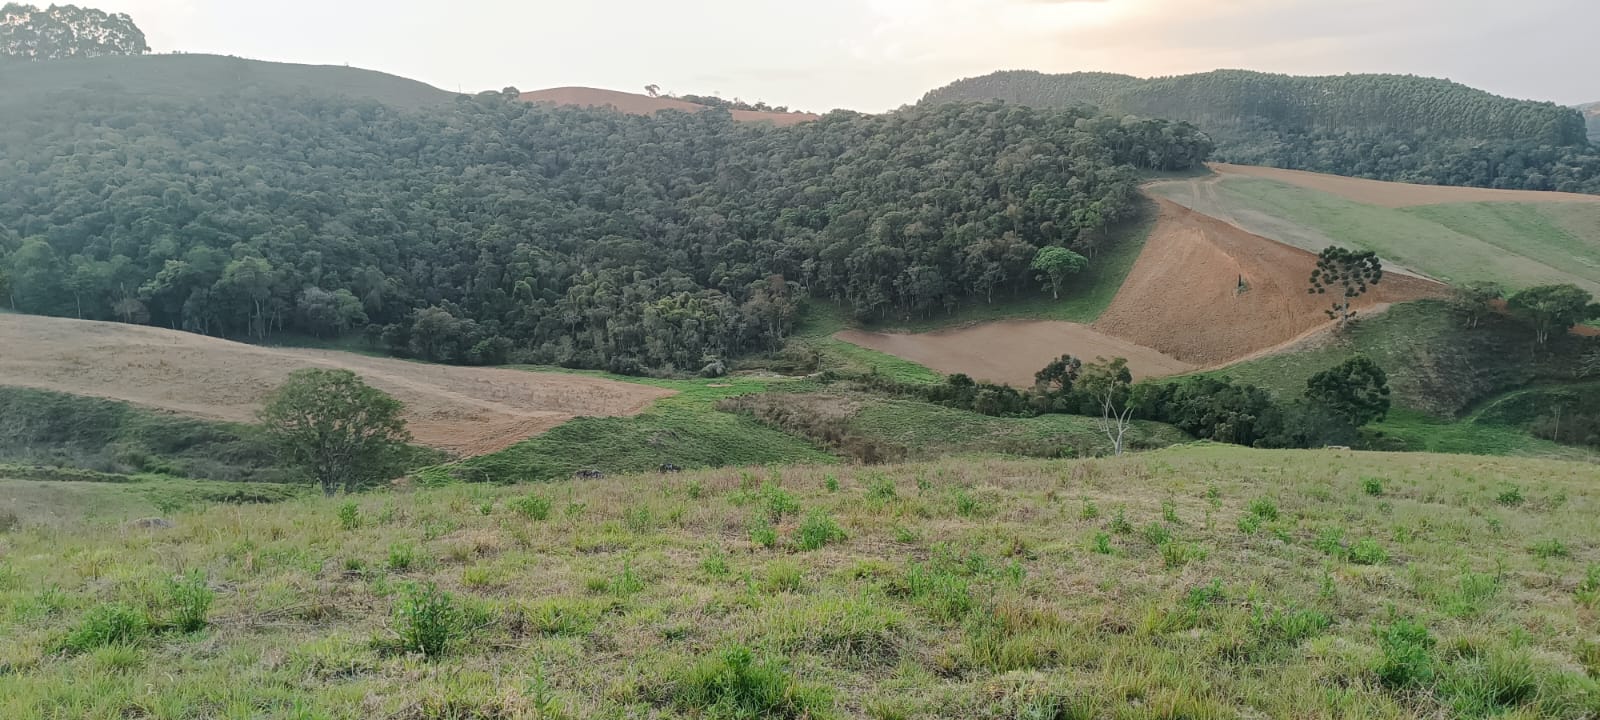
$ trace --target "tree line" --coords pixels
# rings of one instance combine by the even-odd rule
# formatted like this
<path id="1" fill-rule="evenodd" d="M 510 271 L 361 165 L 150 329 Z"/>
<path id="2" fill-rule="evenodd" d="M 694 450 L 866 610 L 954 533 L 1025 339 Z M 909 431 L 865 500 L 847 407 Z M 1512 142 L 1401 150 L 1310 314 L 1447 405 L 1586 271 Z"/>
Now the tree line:
<path id="1" fill-rule="evenodd" d="M 1071 272 L 1088 271 L 1110 228 L 1136 215 L 1138 167 L 1191 168 L 1204 161 L 1212 144 L 1191 125 L 990 104 L 931 106 L 877 116 L 840 112 L 789 129 L 733 122 L 723 110 L 636 117 L 600 109 L 554 108 L 491 92 L 434 108 L 402 110 L 367 101 L 244 93 L 201 101 L 82 91 L 58 93 L 0 116 L 0 292 L 17 311 L 156 325 L 241 339 L 293 333 L 329 338 L 359 333 L 395 353 L 453 363 L 540 362 L 632 372 L 653 369 L 695 370 L 716 359 L 775 348 L 792 328 L 798 304 L 809 296 L 846 303 L 861 318 L 919 317 L 1034 286 L 1041 249 L 1066 248 L 1085 260 L 1052 253 L 1043 263 L 1055 289 Z"/>
<path id="2" fill-rule="evenodd" d="M 19 3 L 6 3 L 0 10 L 0 62 L 13 61 L 31 62 L 69 58 L 144 54 L 150 50 L 144 34 L 127 14 L 116 14 L 74 5 L 51 5 L 46 9 Z"/>
<path id="3" fill-rule="evenodd" d="M 924 104 L 997 100 L 1040 107 L 1095 106 L 1111 113 L 1168 118 L 1195 123 L 1217 141 L 1216 160 L 1396 181 L 1516 189 L 1600 192 L 1600 151 L 1590 145 L 1584 116 L 1578 110 L 1547 103 L 1507 99 L 1445 80 L 1397 75 L 1358 75 L 1303 77 L 1231 70 L 1148 80 L 1106 73 L 1045 74 L 1029 71 L 1005 72 L 961 80 L 925 95 Z"/>

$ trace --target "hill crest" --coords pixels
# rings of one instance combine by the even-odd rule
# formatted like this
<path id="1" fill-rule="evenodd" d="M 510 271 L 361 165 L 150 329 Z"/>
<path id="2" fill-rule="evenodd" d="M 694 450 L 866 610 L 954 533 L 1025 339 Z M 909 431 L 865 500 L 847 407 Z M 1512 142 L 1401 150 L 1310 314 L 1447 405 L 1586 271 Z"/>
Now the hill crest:
<path id="1" fill-rule="evenodd" d="M 672 97 L 657 97 L 621 91 L 577 86 L 568 86 L 525 92 L 518 97 L 523 101 L 566 106 L 593 107 L 609 107 L 624 113 L 640 115 L 652 115 L 665 109 L 691 113 L 712 109 L 707 106 Z M 779 126 L 789 126 L 818 119 L 821 116 L 811 113 L 789 112 L 774 112 L 733 109 L 730 112 L 734 120 L 741 122 L 766 122 Z"/>

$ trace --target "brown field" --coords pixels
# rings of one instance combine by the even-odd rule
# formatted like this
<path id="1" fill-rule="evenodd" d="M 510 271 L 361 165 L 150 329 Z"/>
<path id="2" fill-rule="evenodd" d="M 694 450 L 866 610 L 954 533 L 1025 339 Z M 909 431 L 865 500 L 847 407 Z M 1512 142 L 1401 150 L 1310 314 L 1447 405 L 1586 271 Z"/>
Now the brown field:
<path id="1" fill-rule="evenodd" d="M 418 443 L 465 456 L 497 451 L 579 416 L 634 415 L 673 391 L 585 376 L 502 369 L 443 366 L 331 351 L 258 347 L 199 335 L 142 326 L 0 313 L 0 337 L 5 339 L 0 355 L 0 384 L 108 398 L 206 419 L 249 423 L 263 398 L 295 370 L 313 367 L 349 369 L 405 403 L 408 425 Z"/>
<path id="2" fill-rule="evenodd" d="M 917 334 L 894 334 L 847 330 L 836 335 L 839 339 L 921 364 L 942 373 L 965 373 L 978 380 L 1027 387 L 1034 383 L 1034 374 L 1052 360 L 1064 354 L 1091 360 L 1098 357 L 1125 357 L 1131 372 L 1138 378 L 1167 376 L 1195 370 L 1195 366 L 1146 347 L 1107 335 L 1088 326 L 1063 321 L 1016 320 L 985 323 L 967 327 Z"/>
<path id="3" fill-rule="evenodd" d="M 1286 343 L 1330 324 L 1325 311 L 1332 306 L 1332 296 L 1307 294 L 1308 279 L 1316 264 L 1315 254 L 1246 232 L 1231 224 L 1195 212 L 1164 199 L 1157 199 L 1160 218 L 1137 262 L 1110 306 L 1093 326 L 1101 332 L 1203 367 L 1225 364 Z M 1437 295 L 1443 291 L 1443 285 L 1413 276 L 1387 273 L 1382 282 L 1354 303 L 1358 309 L 1369 310 L 1388 304 Z"/>
<path id="4" fill-rule="evenodd" d="M 1395 208 L 1438 204 L 1488 202 L 1549 203 L 1556 202 L 1600 202 L 1600 196 L 1572 193 L 1438 186 L 1380 181 L 1274 168 L 1216 163 L 1209 166 L 1218 174 L 1264 178 L 1332 194 L 1352 201 L 1384 207 Z"/>
<path id="5" fill-rule="evenodd" d="M 707 109 L 706 106 L 673 98 L 661 97 L 652 98 L 646 95 L 609 90 L 580 87 L 564 87 L 523 93 L 520 97 L 522 101 L 586 107 L 610 107 L 621 112 L 640 115 L 651 114 L 664 110 L 677 110 L 685 112 L 697 112 Z M 785 113 L 733 110 L 731 114 L 734 120 L 741 122 L 765 122 L 780 126 L 789 126 L 818 119 L 818 115 L 807 113 Z"/>

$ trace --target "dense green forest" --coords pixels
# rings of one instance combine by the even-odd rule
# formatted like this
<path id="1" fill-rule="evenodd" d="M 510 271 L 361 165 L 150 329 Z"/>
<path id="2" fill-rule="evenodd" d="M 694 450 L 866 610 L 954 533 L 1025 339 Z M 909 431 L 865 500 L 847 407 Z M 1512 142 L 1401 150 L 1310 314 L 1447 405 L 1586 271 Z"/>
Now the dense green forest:
<path id="1" fill-rule="evenodd" d="M 145 53 L 150 50 L 144 34 L 127 14 L 107 13 L 96 9 L 69 5 L 52 5 L 44 9 L 31 5 L 7 3 L 0 10 L 0 64 L 10 61 L 30 62 L 71 58 L 134 55 Z"/>
<path id="2" fill-rule="evenodd" d="M 1169 118 L 1196 123 L 1217 142 L 1217 160 L 1419 183 L 1600 193 L 1600 152 L 1588 144 L 1584 117 L 1576 110 L 1551 104 L 1507 99 L 1444 80 L 1399 75 L 1358 75 L 1303 77 L 1230 70 L 1202 74 L 1151 79 L 1103 73 L 1044 74 L 1030 71 L 1003 72 L 962 80 L 927 94 L 922 104 L 995 100 L 1040 107 L 1094 106 L 1116 114 Z"/>
<path id="3" fill-rule="evenodd" d="M 1578 109 L 1585 115 L 1587 126 L 1589 140 L 1593 143 L 1600 143 L 1600 101 L 1579 106 Z"/>
<path id="4" fill-rule="evenodd" d="M 509 93 L 492 93 L 407 111 L 365 100 L 251 93 L 179 100 L 106 90 L 62 92 L 0 110 L 0 267 L 11 305 L 24 312 L 147 323 L 230 337 L 265 339 L 283 331 L 327 337 L 360 332 L 393 352 L 446 362 L 493 363 L 515 360 L 636 372 L 651 369 L 698 370 L 716 361 L 780 344 L 804 296 L 844 301 L 862 318 L 928 316 L 970 299 L 1040 287 L 1031 268 L 1039 249 L 1061 245 L 1092 259 L 1108 228 L 1136 213 L 1137 168 L 1192 169 L 1210 153 L 1210 142 L 1191 125 L 993 104 L 926 107 L 877 116 L 841 112 L 792 128 L 734 124 L 726 111 L 648 116 L 520 103 Z"/>

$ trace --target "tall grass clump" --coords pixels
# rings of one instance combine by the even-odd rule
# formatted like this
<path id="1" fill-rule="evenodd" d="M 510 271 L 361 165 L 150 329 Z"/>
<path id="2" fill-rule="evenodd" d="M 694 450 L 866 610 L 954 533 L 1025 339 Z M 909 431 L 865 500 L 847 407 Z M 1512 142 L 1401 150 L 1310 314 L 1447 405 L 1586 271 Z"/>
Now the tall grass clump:
<path id="1" fill-rule="evenodd" d="M 393 627 L 400 647 L 403 651 L 419 653 L 428 659 L 444 655 L 451 643 L 465 633 L 463 613 L 449 593 L 439 590 L 434 583 L 412 584 L 404 587 L 394 607 Z"/>
<path id="2" fill-rule="evenodd" d="M 815 550 L 830 544 L 841 542 L 846 539 L 846 535 L 830 514 L 818 508 L 809 512 L 795 533 L 795 541 L 798 548 L 804 551 Z"/>
<path id="3" fill-rule="evenodd" d="M 800 686 L 778 661 L 770 659 L 758 660 L 752 650 L 743 646 L 731 646 L 702 659 L 679 675 L 672 690 L 674 705 L 706 718 L 773 718 L 785 720 L 815 717 L 827 710 L 831 703 L 828 693 L 821 689 Z"/>
<path id="4" fill-rule="evenodd" d="M 97 606 L 88 611 L 81 622 L 63 641 L 61 647 L 70 653 L 81 653 L 108 646 L 126 646 L 140 644 L 151 632 L 149 620 L 144 612 L 122 603 L 110 603 Z"/>

